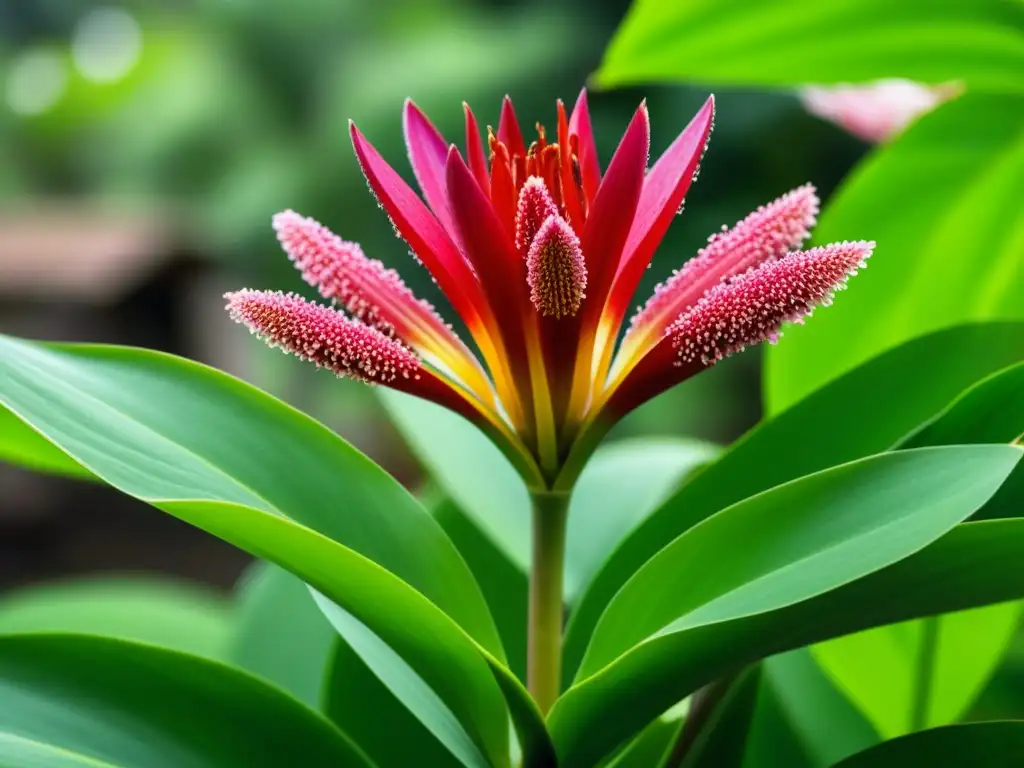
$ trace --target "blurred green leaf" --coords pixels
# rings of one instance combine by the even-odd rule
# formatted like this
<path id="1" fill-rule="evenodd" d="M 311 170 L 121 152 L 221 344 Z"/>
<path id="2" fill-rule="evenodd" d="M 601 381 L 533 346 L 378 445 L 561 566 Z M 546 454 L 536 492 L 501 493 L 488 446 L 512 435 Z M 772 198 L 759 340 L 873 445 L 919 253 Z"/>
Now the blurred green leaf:
<path id="1" fill-rule="evenodd" d="M 1024 65 L 1024 10 L 1014 0 L 905 0 L 897 3 L 884 0 L 697 0 L 669 3 L 658 0 L 636 0 L 608 49 L 595 80 L 602 86 L 678 81 L 750 86 L 790 86 L 811 83 L 840 83 L 899 77 L 930 83 L 962 80 L 973 90 L 1020 92 L 1024 87 L 1019 73 Z"/>
<path id="2" fill-rule="evenodd" d="M 909 766 L 927 766 L 931 768 L 1004 768 L 1018 764 L 1024 751 L 1024 722 L 1006 721 L 1002 722 L 987 722 L 943 727 L 921 732 L 883 743 L 836 764 L 835 768 L 905 768 Z"/>
<path id="3" fill-rule="evenodd" d="M 64 583 L 42 584 L 25 588 L 0 596 L 0 635 L 34 632 L 72 632 L 101 635 L 140 641 L 215 659 L 226 659 L 228 642 L 233 626 L 234 610 L 228 601 L 211 590 L 165 579 L 139 576 L 128 578 L 96 578 Z"/>
<path id="4" fill-rule="evenodd" d="M 827 467 L 890 448 L 923 422 L 931 419 L 973 382 L 1024 358 L 1024 323 L 994 323 L 953 328 L 913 340 L 868 362 L 821 389 L 787 411 L 759 425 L 731 447 L 719 460 L 705 468 L 641 523 L 612 552 L 576 606 L 567 630 L 565 668 L 569 679 L 579 663 L 591 633 L 604 608 L 626 581 L 669 541 L 718 510 L 771 487 Z M 884 391 L 884 396 L 864 397 L 869 391 Z"/>
<path id="5" fill-rule="evenodd" d="M 614 758 L 606 764 L 602 764 L 603 768 L 649 768 L 659 766 L 678 736 L 682 723 L 682 715 L 674 715 L 667 717 L 660 717 L 651 723 Z"/>
<path id="6" fill-rule="evenodd" d="M 0 637 L 0 764 L 7 768 L 45 768 L 137 766 L 160 768 L 246 766 L 318 765 L 371 766 L 358 749 L 329 722 L 280 691 L 230 667 L 182 653 L 121 640 L 83 635 L 42 634 Z"/>
<path id="7" fill-rule="evenodd" d="M 909 339 L 966 321 L 1024 317 L 1024 271 L 1020 267 L 1024 236 L 1024 217 L 1020 210 L 1024 172 L 1024 137 L 1018 116 L 1024 111 L 1024 98 L 967 94 L 925 116 L 892 144 L 880 149 L 853 173 L 826 207 L 814 235 L 817 242 L 871 238 L 879 244 L 867 267 L 826 311 L 816 313 L 811 323 L 788 328 L 784 339 L 766 354 L 765 386 L 767 410 L 776 414 L 853 367 Z M 870 391 L 886 397 L 892 382 L 880 380 Z"/>
<path id="8" fill-rule="evenodd" d="M 719 699 L 713 703 L 695 739 L 688 748 L 683 758 L 677 760 L 671 752 L 662 764 L 662 768 L 741 768 L 755 709 L 762 677 L 760 665 L 746 669 L 727 685 L 721 682 L 713 685 L 722 685 L 726 688 Z M 692 703 L 688 720 L 694 716 L 694 707 Z"/>
<path id="9" fill-rule="evenodd" d="M 813 648 L 814 656 L 833 680 L 871 721 L 885 739 L 923 728 L 953 723 L 966 712 L 992 674 L 1010 643 L 1024 613 L 1020 603 L 1016 602 L 879 628 L 829 641 Z"/>
<path id="10" fill-rule="evenodd" d="M 794 638 L 801 633 L 786 618 L 786 607 L 823 602 L 806 631 L 817 633 L 844 614 L 827 600 L 845 586 L 918 552 L 975 511 L 996 491 L 1024 453 L 1013 446 L 981 445 L 921 449 L 882 454 L 826 470 L 777 487 L 730 507 L 680 536 L 644 565 L 616 595 L 599 621 L 573 685 L 557 703 L 548 720 L 565 768 L 590 765 L 668 706 L 715 677 L 722 667 L 734 668 L 751 660 L 786 648 L 775 645 L 781 637 Z M 707 643 L 707 634 L 720 633 L 717 642 Z"/>
<path id="11" fill-rule="evenodd" d="M 336 633 L 317 608 L 305 584 L 286 570 L 265 562 L 257 562 L 246 571 L 237 589 L 237 616 L 227 658 L 231 662 L 279 686 L 312 708 L 321 709 L 322 692 L 338 639 Z"/>
<path id="12" fill-rule="evenodd" d="M 745 768 L 767 768 L 780 764 L 800 763 L 821 768 L 879 742 L 879 737 L 871 725 L 824 673 L 805 647 L 768 658 L 762 663 L 763 673 L 762 688 L 770 688 L 768 695 L 762 697 L 762 706 L 777 709 L 775 715 L 781 722 L 773 728 L 758 735 L 757 722 L 753 727 Z M 782 759 L 777 751 L 778 729 L 784 729 L 800 754 L 800 759 L 789 757 Z M 760 712 L 755 716 L 763 718 L 766 713 Z"/>
<path id="13" fill-rule="evenodd" d="M 537 730 L 538 714 L 527 706 L 509 671 L 425 595 L 429 595 L 469 625 L 481 640 L 500 653 L 500 644 L 479 590 L 461 558 L 430 515 L 378 467 L 321 426 L 261 392 L 212 369 L 171 356 L 122 348 L 83 346 L 46 346 L 0 337 L 0 401 L 108 483 L 252 553 L 287 568 L 364 623 L 423 677 L 499 767 L 507 760 L 507 694 L 517 724 Z M 320 527 L 388 563 L 419 590 L 358 553 L 303 524 Z"/>

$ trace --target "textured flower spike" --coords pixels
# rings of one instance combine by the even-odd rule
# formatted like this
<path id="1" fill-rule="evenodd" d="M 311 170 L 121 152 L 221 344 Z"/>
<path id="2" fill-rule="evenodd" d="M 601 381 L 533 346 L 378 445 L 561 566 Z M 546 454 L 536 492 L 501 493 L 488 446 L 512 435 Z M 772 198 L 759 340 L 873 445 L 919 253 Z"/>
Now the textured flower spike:
<path id="1" fill-rule="evenodd" d="M 819 200 L 812 185 L 808 184 L 794 190 L 753 212 L 733 227 L 711 236 L 706 247 L 665 282 L 656 287 L 654 293 L 640 312 L 633 319 L 620 351 L 616 366 L 620 368 L 658 343 L 667 327 L 683 312 L 691 307 L 712 287 L 800 247 L 809 236 L 819 209 Z"/>
<path id="2" fill-rule="evenodd" d="M 314 221 L 287 210 L 273 220 L 282 246 L 308 282 L 338 309 L 312 304 L 294 295 L 241 291 L 228 296 L 231 315 L 271 343 L 338 374 L 398 389 L 444 405 L 476 423 L 508 457 L 533 491 L 568 490 L 604 432 L 629 409 L 749 344 L 776 338 L 784 322 L 800 321 L 838 289 L 871 252 L 871 243 L 843 243 L 794 254 L 808 235 L 819 206 L 812 186 L 804 186 L 755 211 L 731 230 L 713 236 L 705 248 L 657 291 L 635 319 L 615 356 L 615 342 L 639 281 L 695 178 L 712 130 L 715 103 L 711 98 L 649 170 L 650 122 L 645 103 L 637 108 L 607 168 L 599 164 L 586 95 L 581 93 L 571 113 L 558 101 L 552 133 L 536 123 L 536 138 L 527 142 L 509 98 L 503 102 L 497 131 L 488 130 L 485 142 L 469 105 L 465 105 L 466 156 L 447 142 L 414 103 L 406 102 L 403 123 L 410 162 L 423 197 L 411 188 L 353 125 L 349 128 L 359 165 L 396 231 L 430 273 L 468 329 L 482 362 L 458 339 L 433 308 L 416 298 L 396 274 Z"/>
<path id="3" fill-rule="evenodd" d="M 782 325 L 787 322 L 801 323 L 818 306 L 829 306 L 835 292 L 844 288 L 848 278 L 864 267 L 874 248 L 874 242 L 859 241 L 839 243 L 789 254 L 780 259 L 765 263 L 731 281 L 715 284 L 693 307 L 679 315 L 667 328 L 661 339 L 625 377 L 621 385 L 613 390 L 608 407 L 611 412 L 627 412 L 640 403 L 750 345 L 765 341 L 776 342 L 781 335 Z"/>

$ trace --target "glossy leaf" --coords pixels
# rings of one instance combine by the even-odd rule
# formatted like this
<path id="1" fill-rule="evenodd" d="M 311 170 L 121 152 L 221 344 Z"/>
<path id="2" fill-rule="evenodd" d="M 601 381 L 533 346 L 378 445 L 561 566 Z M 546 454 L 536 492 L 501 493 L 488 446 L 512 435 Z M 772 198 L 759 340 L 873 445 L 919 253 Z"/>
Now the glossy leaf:
<path id="1" fill-rule="evenodd" d="M 629 531 L 643 520 L 693 469 L 713 459 L 720 449 L 708 443 L 695 440 L 663 438 L 638 438 L 609 443 L 598 449 L 577 481 L 570 504 L 567 538 L 565 581 L 566 601 L 572 605 L 606 556 Z M 389 390 L 380 390 L 381 398 L 407 441 L 442 489 L 509 562 L 526 574 L 530 557 L 529 541 L 530 503 L 527 487 L 500 452 L 480 431 L 454 413 L 431 403 Z"/>
<path id="2" fill-rule="evenodd" d="M 17 590 L 0 597 L 0 635 L 33 632 L 72 632 L 102 635 L 145 642 L 215 659 L 225 659 L 234 619 L 234 612 L 229 602 L 210 589 L 153 577 L 99 578 L 63 583 L 42 584 Z"/>
<path id="3" fill-rule="evenodd" d="M 860 82 L 882 78 L 901 77 L 929 83 L 963 80 L 971 90 L 1021 91 L 1020 69 L 1024 64 L 1024 44 L 1018 31 L 1024 20 L 1019 5 L 1001 0 L 890 2 L 883 0 L 834 0 L 825 4 L 811 0 L 691 0 L 669 4 L 656 0 L 636 0 L 606 53 L 595 80 L 605 86 L 660 82 L 693 82 L 728 85 L 787 86 L 814 83 Z M 956 55 L 950 55 L 949 40 L 957 40 Z"/>
<path id="4" fill-rule="evenodd" d="M 1019 763 L 1024 751 L 1024 721 L 1004 721 L 1000 722 L 985 722 L 951 726 L 924 731 L 885 742 L 836 764 L 835 768 L 904 768 L 918 765 L 933 768 L 961 768 L 966 765 L 975 768 L 1006 768 Z"/>
<path id="5" fill-rule="evenodd" d="M 338 640 L 336 633 L 317 608 L 305 584 L 289 572 L 269 563 L 257 562 L 244 574 L 237 589 L 237 617 L 228 652 L 229 661 L 279 686 L 314 709 L 321 709 L 325 681 Z"/>
<path id="6" fill-rule="evenodd" d="M 91 476 L 89 472 L 71 459 L 34 430 L 8 411 L 0 409 L 0 461 L 24 467 L 35 471 L 77 477 L 88 480 Z"/>
<path id="7" fill-rule="evenodd" d="M 831 641 L 814 648 L 814 655 L 835 683 L 851 698 L 886 739 L 919 729 L 952 723 L 966 711 L 991 676 L 1019 626 L 1024 607 L 1019 604 L 1007 604 L 876 629 Z M 1001 370 L 972 386 L 935 418 L 900 442 L 899 447 L 1014 441 L 1024 430 L 1024 363 Z"/>
<path id="8" fill-rule="evenodd" d="M 1024 217 L 1020 216 L 1020 179 L 1024 173 L 1024 142 L 1018 116 L 1024 108 L 1024 99 L 968 94 L 925 116 L 894 143 L 877 151 L 848 178 L 825 210 L 815 231 L 816 242 L 870 237 L 879 243 L 868 269 L 858 276 L 855 286 L 805 326 L 788 328 L 782 341 L 766 354 L 765 388 L 768 411 L 778 413 L 827 382 L 885 350 L 924 333 L 966 321 L 1024 317 L 1024 276 L 1019 265 L 1024 233 Z M 889 382 L 881 383 L 873 392 L 887 392 Z"/>
<path id="9" fill-rule="evenodd" d="M 787 647 L 772 647 L 772 636 L 750 625 L 768 624 L 801 606 L 810 605 L 923 548 L 984 504 L 1018 462 L 1023 452 L 1017 447 L 985 445 L 922 449 L 883 454 L 827 470 L 775 488 L 724 510 L 682 535 L 656 555 L 618 593 L 599 622 L 573 686 L 556 705 L 549 720 L 564 766 L 586 765 L 637 731 L 650 717 L 705 683 L 715 666 L 704 655 L 727 659 L 732 667 L 752 660 L 738 648 L 757 647 L 764 657 Z M 793 636 L 830 627 L 827 613 L 801 627 L 787 624 L 784 632 Z M 700 654 L 692 645 L 716 634 L 725 635 Z M 630 691 L 623 690 L 621 683 L 629 678 Z"/>
<path id="10" fill-rule="evenodd" d="M 1024 323 L 995 323 L 956 327 L 913 340 L 866 363 L 818 391 L 789 410 L 757 426 L 716 461 L 694 477 L 626 537 L 609 556 L 570 616 L 566 644 L 566 673 L 571 678 L 598 619 L 611 598 L 641 566 L 671 540 L 716 511 L 779 484 L 827 467 L 890 448 L 922 423 L 936 416 L 971 383 L 1024 358 Z M 863 394 L 883 384 L 885 397 L 867 398 Z"/>
<path id="11" fill-rule="evenodd" d="M 452 710 L 496 766 L 507 762 L 506 697 L 517 691 L 502 678 L 511 674 L 425 596 L 428 592 L 497 649 L 501 650 L 482 597 L 463 561 L 433 519 L 386 474 L 331 433 L 263 393 L 211 369 L 158 353 L 103 347 L 50 347 L 0 338 L 0 401 L 95 474 L 121 490 L 291 571 L 362 621 L 419 673 Z M 325 528 L 387 560 L 404 553 L 412 560 L 393 564 L 418 590 L 355 551 L 304 525 L 304 521 Z M 530 710 L 517 700 L 513 702 L 520 726 L 538 731 Z M 335 488 L 351 507 L 344 511 L 321 489 Z M 290 520 L 274 500 L 297 517 Z M 536 734 L 533 740 L 543 748 L 544 738 Z"/>
<path id="12" fill-rule="evenodd" d="M 275 768 L 285 765 L 317 765 L 372 766 L 355 745 L 329 722 L 279 690 L 228 666 L 173 651 L 121 640 L 82 635 L 43 634 L 0 637 L 0 765 L 40 768 L 87 766 L 94 768 L 180 768 L 184 766 L 219 768 L 229 765 Z"/>

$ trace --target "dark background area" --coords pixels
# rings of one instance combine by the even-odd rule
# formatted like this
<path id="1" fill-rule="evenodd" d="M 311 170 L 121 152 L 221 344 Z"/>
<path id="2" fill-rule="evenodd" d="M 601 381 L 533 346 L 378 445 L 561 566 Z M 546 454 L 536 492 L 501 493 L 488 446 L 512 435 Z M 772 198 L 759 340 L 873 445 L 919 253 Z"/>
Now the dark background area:
<path id="1" fill-rule="evenodd" d="M 400 172 L 411 179 L 402 143 L 400 109 L 406 96 L 415 99 L 446 136 L 462 142 L 462 100 L 470 102 L 482 124 L 496 123 L 502 95 L 511 94 L 522 124 L 553 123 L 557 97 L 572 103 L 629 4 L 625 0 L 524 2 L 471 0 L 201 0 L 106 2 L 59 0 L 0 0 L 0 332 L 39 338 L 100 341 L 162 349 L 228 369 L 316 415 L 415 488 L 420 472 L 366 387 L 319 374 L 251 341 L 222 311 L 221 292 L 239 286 L 305 290 L 275 242 L 269 217 L 285 207 L 313 216 L 399 271 L 418 294 L 447 309 L 424 270 L 414 263 L 365 186 L 350 148 L 346 123 L 351 117 Z M 102 573 L 163 572 L 229 588 L 248 556 L 114 490 L 0 466 L 0 590 L 60 577 Z M 865 150 L 864 144 L 806 114 L 791 94 L 719 92 L 716 128 L 698 181 L 643 283 L 635 303 L 697 250 L 709 234 L 800 183 L 815 182 L 824 199 Z M 732 359 L 632 414 L 618 433 L 685 434 L 728 443 L 759 417 L 759 356 L 755 352 Z M 677 135 L 708 94 L 696 88 L 658 88 L 591 93 L 590 101 L 602 162 L 606 163 L 640 98 L 649 99 L 655 156 Z"/>

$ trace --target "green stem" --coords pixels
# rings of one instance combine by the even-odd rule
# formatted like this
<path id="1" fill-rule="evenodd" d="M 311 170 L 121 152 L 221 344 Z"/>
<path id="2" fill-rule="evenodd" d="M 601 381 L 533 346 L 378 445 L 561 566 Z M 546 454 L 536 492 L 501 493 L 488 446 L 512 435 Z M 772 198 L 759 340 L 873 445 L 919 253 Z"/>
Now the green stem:
<path id="1" fill-rule="evenodd" d="M 922 620 L 921 638 L 917 664 L 911 726 L 912 731 L 922 730 L 927 727 L 932 685 L 937 651 L 939 628 L 939 617 L 930 617 Z"/>
<path id="2" fill-rule="evenodd" d="M 560 692 L 563 620 L 563 577 L 568 493 L 539 492 L 532 495 L 532 561 L 530 574 L 527 681 L 529 689 L 542 713 L 547 714 Z"/>

